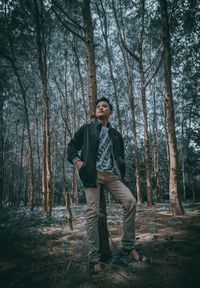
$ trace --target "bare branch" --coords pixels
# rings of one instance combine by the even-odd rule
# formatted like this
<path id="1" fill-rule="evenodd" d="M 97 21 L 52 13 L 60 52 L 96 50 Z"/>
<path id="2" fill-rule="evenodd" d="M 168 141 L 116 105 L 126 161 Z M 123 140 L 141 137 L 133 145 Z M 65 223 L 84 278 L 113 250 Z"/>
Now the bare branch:
<path id="1" fill-rule="evenodd" d="M 160 59 L 160 60 L 154 72 L 146 82 L 145 85 L 146 88 L 148 85 L 158 72 L 161 66 L 163 59 L 163 52 Z"/>
<path id="2" fill-rule="evenodd" d="M 145 73 L 149 72 L 148 71 L 149 69 L 150 71 L 150 69 L 154 63 L 157 58 L 158 58 L 158 54 L 163 46 L 163 44 L 162 42 L 158 49 L 153 58 L 149 66 L 144 72 Z"/>
<path id="3" fill-rule="evenodd" d="M 64 12 L 64 9 L 55 1 L 53 1 L 53 4 L 67 17 L 73 24 L 73 26 L 84 31 L 84 27 L 83 27 L 77 23 L 74 19 L 67 14 L 65 10 Z"/>
<path id="4" fill-rule="evenodd" d="M 123 36 L 122 35 L 122 34 L 119 23 L 116 10 L 115 5 L 113 0 L 112 0 L 112 4 L 115 20 L 117 25 L 118 31 L 120 38 L 122 44 L 125 50 L 126 50 L 138 63 L 140 59 L 138 55 L 137 55 L 132 51 L 130 49 L 126 43 Z"/>
<path id="5" fill-rule="evenodd" d="M 53 7 L 52 9 L 58 19 L 65 28 L 69 31 L 75 35 L 80 39 L 85 42 L 85 37 L 84 37 L 77 33 L 68 26 L 69 25 L 66 25 L 70 23 L 68 21 L 67 24 L 65 20 L 63 21 L 60 16 Z"/>

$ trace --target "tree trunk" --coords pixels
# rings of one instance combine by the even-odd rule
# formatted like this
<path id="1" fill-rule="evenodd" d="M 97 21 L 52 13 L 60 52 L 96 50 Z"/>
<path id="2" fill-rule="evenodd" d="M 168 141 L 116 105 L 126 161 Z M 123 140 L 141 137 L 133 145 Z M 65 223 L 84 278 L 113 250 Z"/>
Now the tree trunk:
<path id="1" fill-rule="evenodd" d="M 37 1 L 39 0 L 34 0 L 34 10 L 36 34 L 36 40 L 38 55 L 38 61 L 41 81 L 42 85 L 43 93 L 43 130 L 44 128 L 43 137 L 44 137 L 43 144 L 43 185 L 44 201 L 43 206 L 45 211 L 51 216 L 53 204 L 53 188 L 52 181 L 51 160 L 51 147 L 50 130 L 49 125 L 50 121 L 49 106 L 48 83 L 47 76 L 47 62 L 46 47 L 44 31 L 43 32 L 44 26 L 40 25 L 44 20 L 45 15 L 42 14 L 44 13 L 43 6 L 43 2 Z"/>
<path id="2" fill-rule="evenodd" d="M 88 119 L 88 108 L 86 102 L 84 89 L 83 78 L 80 67 L 80 63 L 79 56 L 77 52 L 77 48 L 75 47 L 74 46 L 74 51 L 76 59 L 78 73 L 81 87 L 81 91 L 83 103 L 83 107 L 85 116 L 85 120 L 87 123 Z"/>
<path id="3" fill-rule="evenodd" d="M 16 66 L 16 62 L 15 51 L 13 47 L 12 31 L 10 31 L 9 22 L 7 17 L 6 10 L 5 11 L 5 19 L 7 26 L 7 30 L 9 42 L 10 54 L 13 56 L 7 58 L 10 62 L 13 70 L 18 82 L 20 89 L 23 102 L 24 112 L 25 122 L 28 135 L 28 142 L 30 159 L 29 164 L 30 162 L 29 169 L 29 182 L 30 180 L 29 187 L 29 205 L 31 210 L 33 210 L 34 206 L 35 196 L 34 185 L 33 160 L 32 143 L 30 127 L 30 123 L 28 110 L 28 106 L 26 94 L 26 90 L 25 85 L 23 85 L 22 79 L 18 71 L 18 67 Z"/>
<path id="4" fill-rule="evenodd" d="M 96 93 L 97 89 L 96 88 L 96 69 L 94 53 L 95 44 L 94 46 L 93 28 L 91 16 L 90 5 L 90 0 L 84 0 L 83 3 L 83 15 L 85 30 L 86 49 L 87 53 L 87 58 L 88 80 L 88 84 L 89 100 L 90 116 L 91 120 L 95 120 L 95 113 Z M 100 205 L 101 215 L 105 215 L 104 216 L 99 218 L 99 234 L 100 240 L 103 234 L 104 239 L 100 241 L 101 245 L 100 246 L 100 252 L 102 256 L 102 260 L 105 259 L 106 261 L 106 255 L 110 258 L 111 253 L 109 245 L 108 233 L 107 222 L 105 221 L 106 217 L 106 213 L 105 196 L 102 194 L 104 193 L 101 189 Z"/>
<path id="5" fill-rule="evenodd" d="M 100 245 L 101 261 L 104 262 L 108 261 L 111 257 L 112 256 L 111 251 L 109 245 L 109 234 L 107 226 L 107 220 L 106 205 L 106 201 L 104 189 L 101 188 L 100 193 L 100 209 L 99 226 L 99 235 Z"/>
<path id="6" fill-rule="evenodd" d="M 141 90 L 142 106 L 144 122 L 144 136 L 145 156 L 145 161 L 146 181 L 146 186 L 147 200 L 148 206 L 152 206 L 152 200 L 151 179 L 151 166 L 150 151 L 149 142 L 148 121 L 147 115 L 146 98 L 146 84 L 147 86 L 145 79 L 143 63 L 143 42 L 144 32 L 145 26 L 144 28 L 145 7 L 145 0 L 141 0 L 141 13 L 142 11 L 141 25 L 140 38 L 138 47 L 138 51 L 140 56 L 138 60 L 139 69 L 141 85 Z"/>
<path id="7" fill-rule="evenodd" d="M 3 92 L 1 89 L 0 94 L 0 208 L 3 204 L 3 200 L 4 182 L 4 128 L 3 111 L 4 101 Z"/>
<path id="8" fill-rule="evenodd" d="M 22 173 L 23 161 L 24 145 L 24 137 L 25 123 L 23 123 L 23 129 L 22 138 L 21 147 L 20 160 L 20 164 L 19 179 L 18 191 L 17 196 L 17 207 L 21 206 L 20 205 L 21 197 L 22 181 Z M 24 120 L 23 122 L 25 122 Z"/>
<path id="9" fill-rule="evenodd" d="M 161 8 L 161 17 L 163 37 L 164 51 L 164 67 L 165 89 L 165 94 L 166 114 L 168 135 L 169 157 L 170 164 L 169 189 L 169 193 L 171 209 L 173 215 L 183 215 L 184 211 L 181 203 L 179 194 L 178 173 L 178 168 L 177 149 L 175 128 L 174 117 L 173 99 L 171 81 L 171 56 L 170 43 L 169 20 L 167 8 L 167 0 L 159 0 Z"/>
<path id="10" fill-rule="evenodd" d="M 160 202 L 161 202 L 161 189 L 160 184 L 159 169 L 158 156 L 159 158 L 158 152 L 158 148 L 157 131 L 157 114 L 156 105 L 155 92 L 153 92 L 153 149 L 154 167 L 154 175 L 156 191 L 157 201 Z"/>
<path id="11" fill-rule="evenodd" d="M 141 188 L 141 184 L 140 167 L 140 163 L 138 150 L 137 137 L 136 123 L 135 108 L 136 107 L 135 103 L 134 86 L 133 77 L 132 73 L 133 67 L 131 67 L 130 62 L 128 58 L 128 53 L 122 48 L 123 57 L 124 59 L 126 76 L 127 76 L 128 87 L 129 101 L 131 110 L 132 120 L 132 129 L 134 145 L 134 149 L 135 167 L 136 189 L 137 197 L 137 203 L 142 205 L 143 201 L 143 200 Z"/>
<path id="12" fill-rule="evenodd" d="M 122 134 L 122 126 L 121 115 L 119 106 L 119 102 L 117 90 L 116 81 L 114 77 L 112 61 L 109 45 L 108 40 L 108 36 L 107 17 L 106 12 L 105 10 L 102 1 L 100 1 L 103 12 L 103 20 L 101 21 L 100 13 L 99 13 L 99 17 L 101 25 L 102 32 L 105 43 L 106 54 L 108 62 L 108 64 L 110 75 L 111 80 L 113 88 L 113 93 L 115 102 L 116 110 L 116 114 L 118 123 L 118 127 L 121 134 Z M 99 8 L 97 4 L 97 8 L 98 12 L 99 12 Z"/>
<path id="13" fill-rule="evenodd" d="M 79 202 L 78 192 L 77 177 L 77 173 L 74 165 L 73 174 L 73 179 L 72 188 L 72 192 L 73 198 L 77 205 Z"/>
<path id="14" fill-rule="evenodd" d="M 145 5 L 145 0 L 141 0 L 141 14 L 142 12 L 141 21 L 141 27 L 139 39 L 136 52 L 132 52 L 127 46 L 127 45 L 123 39 L 122 34 L 121 32 L 116 10 L 114 0 L 112 0 L 113 11 L 115 16 L 116 23 L 119 31 L 121 40 L 124 47 L 128 52 L 137 62 L 139 66 L 140 79 L 141 85 L 141 90 L 142 106 L 144 121 L 144 136 L 145 156 L 145 160 L 146 182 L 146 189 L 148 206 L 152 206 L 152 197 L 151 184 L 150 151 L 149 145 L 148 124 L 147 116 L 146 99 L 146 88 L 150 81 L 155 75 L 157 71 L 157 69 L 156 68 L 155 72 L 151 78 L 150 77 L 148 81 L 145 81 L 145 76 L 143 64 L 143 47 L 144 27 Z"/>
<path id="15" fill-rule="evenodd" d="M 17 67 L 16 68 L 15 63 L 13 60 L 12 65 L 13 69 L 16 77 L 18 81 L 21 91 L 24 107 L 24 114 L 26 127 L 28 135 L 29 154 L 30 159 L 29 164 L 29 201 L 29 206 L 32 211 L 34 209 L 35 201 L 34 179 L 34 175 L 33 171 L 34 167 L 33 160 L 32 143 L 30 127 L 30 123 L 28 109 L 28 105 L 26 96 L 26 92 L 19 75 Z"/>
<path id="16" fill-rule="evenodd" d="M 41 186 L 40 188 L 41 184 L 41 164 L 40 157 L 39 140 L 39 129 L 38 120 L 36 116 L 36 130 L 37 128 L 36 134 L 36 138 L 37 154 L 37 171 L 36 188 L 36 204 L 38 207 L 41 203 L 41 191 L 40 193 Z"/>
<path id="17" fill-rule="evenodd" d="M 53 191 L 52 180 L 51 161 L 50 139 L 49 122 L 49 98 L 47 93 L 47 89 L 46 84 L 43 92 L 44 102 L 44 128 L 45 126 L 44 134 L 46 147 L 45 150 L 45 158 L 46 166 L 45 164 L 46 170 L 46 174 L 45 172 L 46 180 L 46 185 L 47 191 L 46 189 L 47 201 L 47 210 L 46 212 L 50 215 L 51 215 L 53 206 Z"/>
<path id="18" fill-rule="evenodd" d="M 64 114 L 65 119 L 64 124 L 64 136 L 63 134 L 64 140 L 64 147 L 62 160 L 62 164 L 63 182 L 63 192 L 66 208 L 67 214 L 67 218 L 69 225 L 70 229 L 73 230 L 73 219 L 72 215 L 71 204 L 69 192 L 67 192 L 67 181 L 65 169 L 65 165 L 66 153 L 67 130 L 66 121 L 68 120 L 67 117 L 66 109 L 67 105 L 65 105 L 64 111 L 65 115 Z M 68 103 L 63 102 L 66 104 L 67 104 Z"/>
<path id="19" fill-rule="evenodd" d="M 95 46 L 94 44 L 93 27 L 90 8 L 90 0 L 84 0 L 83 3 L 83 15 L 85 31 L 85 41 L 86 45 L 87 61 L 88 84 L 89 104 L 90 118 L 94 120 L 95 114 L 95 106 L 97 93 L 96 82 L 96 69 L 94 51 Z"/>
<path id="20" fill-rule="evenodd" d="M 66 62 L 65 71 L 65 89 L 64 93 L 63 91 L 59 85 L 57 80 L 55 78 L 55 82 L 59 92 L 60 96 L 60 102 L 64 104 L 60 104 L 60 111 L 64 126 L 63 141 L 63 152 L 61 156 L 62 165 L 63 185 L 63 191 L 64 203 L 66 207 L 67 217 L 70 229 L 73 230 L 73 219 L 71 205 L 71 198 L 69 193 L 67 190 L 67 181 L 65 167 L 66 156 L 67 136 L 67 130 L 70 137 L 72 137 L 71 132 L 68 125 L 69 121 L 68 105 L 67 96 L 67 79 L 66 75 L 67 69 L 67 64 Z M 72 91 L 73 98 L 73 102 L 75 102 L 74 95 L 74 91 Z M 76 109 L 76 107 L 74 104 L 74 109 Z M 76 114 L 76 113 L 77 112 L 73 113 Z"/>
<path id="21" fill-rule="evenodd" d="M 142 61 L 142 59 L 140 59 L 139 66 L 141 82 L 141 91 L 142 103 L 144 122 L 144 137 L 145 157 L 145 161 L 146 181 L 146 186 L 147 200 L 148 206 L 152 206 L 152 199 L 151 180 L 151 165 L 150 152 L 149 141 L 148 122 L 147 116 L 146 97 L 146 90 L 144 76 L 144 71 Z"/>
<path id="22" fill-rule="evenodd" d="M 72 213 L 69 193 L 68 193 L 66 188 L 67 182 L 65 172 L 65 159 L 63 156 L 62 161 L 62 165 L 63 181 L 63 190 L 64 200 L 66 208 L 66 212 L 67 212 L 66 214 L 70 229 L 73 231 Z"/>

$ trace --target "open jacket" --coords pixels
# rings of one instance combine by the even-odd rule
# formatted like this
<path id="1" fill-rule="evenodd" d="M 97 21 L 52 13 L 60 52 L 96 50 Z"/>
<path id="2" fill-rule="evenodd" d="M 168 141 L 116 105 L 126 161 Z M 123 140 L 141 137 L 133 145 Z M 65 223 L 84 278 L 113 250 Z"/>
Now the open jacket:
<path id="1" fill-rule="evenodd" d="M 79 172 L 80 177 L 83 183 L 84 187 L 96 187 L 97 183 L 96 184 L 97 176 L 96 164 L 99 142 L 99 135 L 101 130 L 102 124 L 97 122 L 93 123 L 85 124 L 81 126 L 69 143 L 67 149 L 68 156 L 68 160 L 73 164 L 73 160 L 77 158 L 84 162 L 84 163 Z M 122 180 L 125 174 L 124 147 L 124 145 L 122 137 L 120 133 L 109 125 L 109 135 L 112 142 L 114 158 L 121 175 Z M 79 151 L 81 151 L 81 155 L 79 155 Z"/>

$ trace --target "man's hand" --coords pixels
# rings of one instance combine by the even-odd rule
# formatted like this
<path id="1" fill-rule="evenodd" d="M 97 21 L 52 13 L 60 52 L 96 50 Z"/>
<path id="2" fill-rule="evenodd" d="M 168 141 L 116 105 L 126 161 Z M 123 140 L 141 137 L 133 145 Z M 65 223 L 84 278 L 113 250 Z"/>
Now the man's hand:
<path id="1" fill-rule="evenodd" d="M 83 166 L 84 162 L 80 160 L 78 160 L 75 162 L 75 166 L 78 171 L 80 171 L 81 167 Z"/>

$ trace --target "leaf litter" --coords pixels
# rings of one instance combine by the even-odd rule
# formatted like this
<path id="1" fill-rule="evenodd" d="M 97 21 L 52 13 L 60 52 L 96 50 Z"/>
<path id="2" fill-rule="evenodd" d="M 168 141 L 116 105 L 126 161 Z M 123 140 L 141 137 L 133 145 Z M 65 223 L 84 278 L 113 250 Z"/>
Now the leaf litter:
<path id="1" fill-rule="evenodd" d="M 171 216 L 168 203 L 154 205 L 151 209 L 141 204 L 137 209 L 136 224 L 136 239 L 139 252 L 147 257 L 148 261 L 131 261 L 130 257 L 120 255 L 120 240 L 123 228 L 123 213 L 119 204 L 107 204 L 108 224 L 110 239 L 110 245 L 113 257 L 110 263 L 105 264 L 103 271 L 95 276 L 90 273 L 87 258 L 88 249 L 85 228 L 84 205 L 73 205 L 73 232 L 69 228 L 66 218 L 66 212 L 64 207 L 55 207 L 51 217 L 45 215 L 40 209 L 36 209 L 32 212 L 26 208 L 1 208 L 0 219 L 0 288 L 36 288 L 45 287 L 49 288 L 98 287 L 108 288 L 117 287 L 128 287 L 140 288 L 144 287 L 175 288 L 194 288 L 199 287 L 200 277 L 200 203 L 184 203 L 186 215 L 182 216 Z"/>

